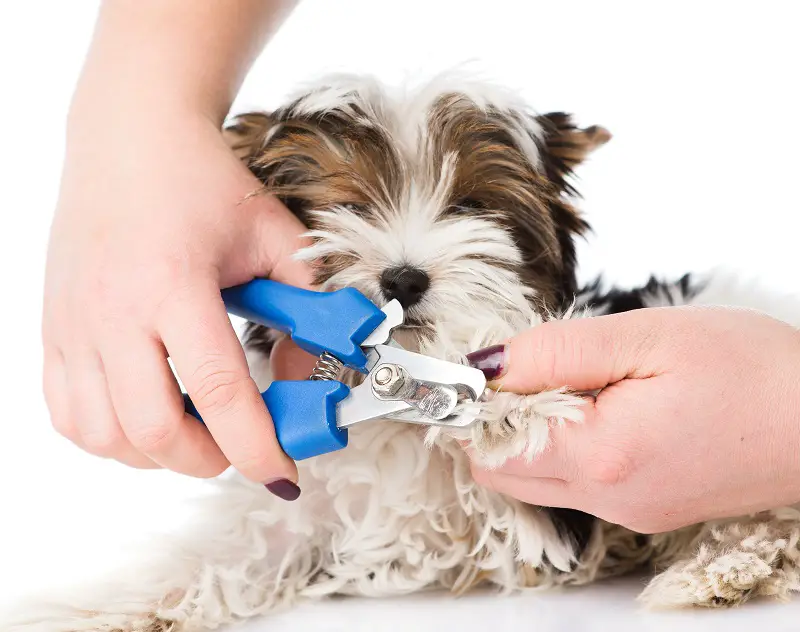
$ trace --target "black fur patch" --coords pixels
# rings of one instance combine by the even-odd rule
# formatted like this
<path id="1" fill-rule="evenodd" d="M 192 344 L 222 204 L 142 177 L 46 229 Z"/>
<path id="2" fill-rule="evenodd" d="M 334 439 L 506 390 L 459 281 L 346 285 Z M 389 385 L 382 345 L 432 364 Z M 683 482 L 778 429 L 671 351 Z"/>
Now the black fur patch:
<path id="1" fill-rule="evenodd" d="M 644 286 L 627 289 L 613 287 L 605 291 L 600 289 L 602 279 L 598 279 L 584 287 L 579 294 L 579 306 L 589 308 L 594 312 L 602 314 L 615 314 L 656 305 L 680 305 L 689 302 L 702 289 L 703 284 L 687 273 L 676 281 L 667 282 L 652 276 Z"/>
<path id="2" fill-rule="evenodd" d="M 596 519 L 594 516 L 577 510 L 565 508 L 546 508 L 556 530 L 561 539 L 572 544 L 577 558 L 579 559 L 590 541 Z"/>

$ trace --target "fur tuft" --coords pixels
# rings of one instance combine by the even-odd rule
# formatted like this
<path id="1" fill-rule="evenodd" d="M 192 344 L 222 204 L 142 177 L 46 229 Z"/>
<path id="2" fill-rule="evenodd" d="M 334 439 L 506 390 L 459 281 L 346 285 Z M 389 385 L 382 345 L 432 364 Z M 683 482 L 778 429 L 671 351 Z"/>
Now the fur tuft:
<path id="1" fill-rule="evenodd" d="M 0 625 L 9 632 L 200 632 L 288 608 L 299 601 L 342 595 L 384 597 L 442 588 L 461 595 L 481 585 L 505 592 L 590 582 L 649 566 L 661 570 L 640 597 L 652 607 L 735 605 L 755 596 L 786 597 L 800 587 L 800 512 L 788 507 L 752 517 L 646 537 L 575 511 L 532 507 L 477 486 L 461 441 L 470 445 L 484 466 L 496 467 L 513 458 L 535 459 L 549 446 L 551 426 L 582 422 L 580 395 L 559 389 L 529 395 L 487 391 L 477 422 L 466 431 L 379 420 L 350 428 L 348 448 L 298 463 L 302 496 L 292 504 L 276 500 L 261 487 L 235 478 L 216 481 L 217 493 L 199 501 L 194 531 L 142 554 L 141 568 L 122 570 L 113 580 L 19 608 L 19 615 Z M 234 151 L 263 183 L 265 193 L 276 195 L 307 225 L 312 244 L 297 256 L 311 263 L 322 290 L 352 286 L 380 305 L 388 299 L 382 273 L 401 266 L 413 268 L 428 280 L 417 301 L 405 306 L 405 325 L 397 331 L 397 341 L 409 349 L 463 364 L 467 352 L 499 342 L 549 319 L 587 317 L 656 305 L 721 304 L 758 308 L 796 325 L 800 322 L 800 304 L 712 275 L 699 281 L 689 275 L 674 282 L 653 279 L 641 288 L 603 290 L 600 281 L 578 291 L 574 241 L 589 229 L 573 204 L 572 172 L 611 135 L 598 125 L 579 129 L 567 113 L 533 114 L 505 90 L 446 75 L 412 90 L 390 90 L 371 78 L 333 76 L 300 93 L 275 112 L 242 114 L 224 132 Z M 278 333 L 250 324 L 244 340 L 252 373 L 262 391 L 270 384 L 268 357 Z M 354 385 L 359 377 L 347 372 L 340 379 Z"/>

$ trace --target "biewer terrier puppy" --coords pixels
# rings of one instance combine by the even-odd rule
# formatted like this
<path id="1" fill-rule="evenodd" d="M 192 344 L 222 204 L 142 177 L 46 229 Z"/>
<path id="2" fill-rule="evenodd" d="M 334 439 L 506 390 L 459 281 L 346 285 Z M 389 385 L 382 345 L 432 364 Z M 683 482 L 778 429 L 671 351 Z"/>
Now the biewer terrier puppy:
<path id="1" fill-rule="evenodd" d="M 530 506 L 475 485 L 463 444 L 468 445 L 483 465 L 492 467 L 514 457 L 536 458 L 546 447 L 553 424 L 581 423 L 580 398 L 565 389 L 527 395 L 488 393 L 477 422 L 465 432 L 380 420 L 351 428 L 348 448 L 298 463 L 303 494 L 295 503 L 284 502 L 235 475 L 217 480 L 218 493 L 201 501 L 195 530 L 142 559 L 141 568 L 121 570 L 110 582 L 26 609 L 6 630 L 141 632 L 204 630 L 285 608 L 299 601 L 334 595 L 391 596 L 437 588 L 461 594 L 483 585 L 502 590 L 585 583 L 648 566 L 660 569 L 640 597 L 652 606 L 736 604 L 756 595 L 786 596 L 800 586 L 800 513 L 793 507 L 647 537 L 576 511 Z M 579 127 L 567 113 L 534 114 L 512 94 L 483 83 L 443 76 L 412 90 L 392 90 L 366 77 L 333 76 L 305 90 L 277 111 L 239 115 L 225 131 L 232 147 L 270 193 L 279 197 L 308 228 L 313 245 L 297 254 L 313 266 L 320 289 L 355 287 L 379 305 L 396 298 L 405 308 L 406 323 L 397 336 L 404 348 L 462 363 L 467 352 L 493 344 L 548 319 L 581 317 L 665 304 L 733 304 L 759 308 L 791 322 L 800 310 L 744 287 L 742 292 L 714 277 L 698 281 L 688 276 L 670 284 L 654 280 L 639 289 L 602 291 L 599 284 L 581 289 L 576 279 L 576 242 L 589 228 L 574 204 L 573 170 L 612 136 L 602 126 Z M 269 384 L 268 356 L 279 334 L 250 324 L 244 338 L 253 374 L 263 391 Z M 360 376 L 346 373 L 340 378 L 354 385 Z"/>

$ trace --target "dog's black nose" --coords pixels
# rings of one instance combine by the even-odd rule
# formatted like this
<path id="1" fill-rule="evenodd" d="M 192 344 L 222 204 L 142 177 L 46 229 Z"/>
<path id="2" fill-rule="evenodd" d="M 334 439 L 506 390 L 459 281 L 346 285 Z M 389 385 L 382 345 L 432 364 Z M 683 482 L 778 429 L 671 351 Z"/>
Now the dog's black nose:
<path id="1" fill-rule="evenodd" d="M 404 266 L 385 270 L 381 277 L 381 287 L 389 300 L 397 299 L 403 307 L 407 308 L 419 302 L 422 297 L 429 287 L 430 279 L 425 272 L 417 268 Z"/>

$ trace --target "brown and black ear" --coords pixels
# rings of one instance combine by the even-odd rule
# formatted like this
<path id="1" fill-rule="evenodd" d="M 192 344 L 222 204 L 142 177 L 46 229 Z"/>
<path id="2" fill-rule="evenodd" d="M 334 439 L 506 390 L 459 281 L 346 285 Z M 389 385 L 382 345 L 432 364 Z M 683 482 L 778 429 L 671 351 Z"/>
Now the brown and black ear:
<path id="1" fill-rule="evenodd" d="M 556 232 L 561 251 L 562 266 L 560 284 L 562 308 L 566 308 L 572 301 L 578 289 L 576 273 L 577 267 L 575 238 L 586 234 L 591 229 L 588 224 L 563 194 L 574 197 L 579 195 L 570 182 L 573 172 L 591 153 L 611 139 L 611 135 L 605 128 L 598 126 L 580 128 L 575 124 L 572 115 L 561 112 L 552 112 L 535 117 L 541 129 L 540 154 L 546 177 L 558 193 L 549 206 L 556 223 Z"/>
<path id="2" fill-rule="evenodd" d="M 544 142 L 543 161 L 548 178 L 567 192 L 574 193 L 567 181 L 577 166 L 584 162 L 589 155 L 611 139 L 612 135 L 606 128 L 596 125 L 585 128 L 580 128 L 575 124 L 572 116 L 562 112 L 553 112 L 535 117 L 542 129 Z"/>

